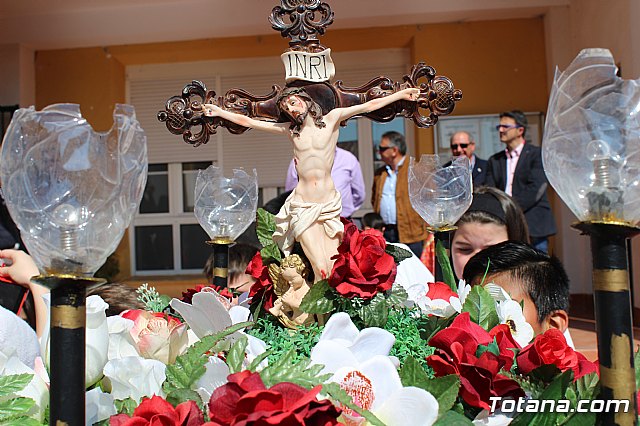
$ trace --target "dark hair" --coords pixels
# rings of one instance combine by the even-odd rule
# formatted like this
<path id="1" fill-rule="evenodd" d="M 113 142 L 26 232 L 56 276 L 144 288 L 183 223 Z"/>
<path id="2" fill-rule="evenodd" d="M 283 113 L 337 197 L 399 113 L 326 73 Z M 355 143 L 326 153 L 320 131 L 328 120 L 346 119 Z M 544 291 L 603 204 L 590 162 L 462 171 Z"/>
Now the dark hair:
<path id="1" fill-rule="evenodd" d="M 478 277 L 482 278 L 485 274 L 489 277 L 499 273 L 508 273 L 510 277 L 523 283 L 525 290 L 535 305 L 540 323 L 544 321 L 550 314 L 557 310 L 569 311 L 569 280 L 564 268 L 558 258 L 537 250 L 522 242 L 506 241 L 486 248 L 479 252 L 468 261 L 464 269 L 463 277 L 467 283 L 471 283 Z"/>
<path id="2" fill-rule="evenodd" d="M 229 283 L 241 274 L 245 273 L 248 264 L 259 250 L 258 248 L 249 244 L 237 243 L 229 248 L 228 277 Z M 213 279 L 213 273 L 214 265 L 213 267 L 214 258 L 212 254 L 207 261 L 203 271 L 209 283 L 211 283 Z"/>
<path id="3" fill-rule="evenodd" d="M 530 243 L 530 238 L 526 219 L 522 210 L 514 200 L 506 193 L 496 188 L 490 187 L 478 187 L 474 192 L 474 202 L 477 195 L 485 194 L 493 197 L 500 205 L 503 215 L 497 215 L 491 212 L 491 210 L 483 208 L 482 203 L 473 203 L 457 222 L 457 226 L 467 223 L 492 223 L 506 227 L 509 240 L 520 241 L 526 243 Z"/>
<path id="4" fill-rule="evenodd" d="M 523 128 L 523 137 L 526 133 L 528 122 L 526 116 L 522 111 L 518 110 L 513 110 L 504 112 L 499 115 L 499 118 L 507 117 L 513 119 L 518 126 Z"/>
<path id="5" fill-rule="evenodd" d="M 118 315 L 122 312 L 131 309 L 145 309 L 144 303 L 139 300 L 136 290 L 137 289 L 123 283 L 116 282 L 92 285 L 87 288 L 87 297 L 93 295 L 99 295 L 109 306 L 106 312 L 106 316 L 113 316 Z"/>
<path id="6" fill-rule="evenodd" d="M 385 225 L 383 218 L 379 214 L 374 212 L 370 212 L 365 214 L 361 219 L 363 227 L 367 227 L 375 229 L 382 231 Z"/>
<path id="7" fill-rule="evenodd" d="M 385 133 L 381 136 L 381 140 L 385 138 L 388 139 L 391 145 L 397 147 L 399 152 L 403 155 L 405 155 L 407 150 L 405 138 L 402 134 L 396 131 L 390 131 Z"/>
<path id="8" fill-rule="evenodd" d="M 319 128 L 324 128 L 326 125 L 323 120 L 323 112 L 321 106 L 316 102 L 311 97 L 302 87 L 291 87 L 283 89 L 276 100 L 276 104 L 279 110 L 281 110 L 291 121 L 290 130 L 293 136 L 299 136 L 300 129 L 306 115 L 297 120 L 289 114 L 289 112 L 280 104 L 285 100 L 292 96 L 297 96 L 303 99 L 307 105 L 308 109 L 308 114 L 310 114 L 314 121 L 315 125 Z"/>

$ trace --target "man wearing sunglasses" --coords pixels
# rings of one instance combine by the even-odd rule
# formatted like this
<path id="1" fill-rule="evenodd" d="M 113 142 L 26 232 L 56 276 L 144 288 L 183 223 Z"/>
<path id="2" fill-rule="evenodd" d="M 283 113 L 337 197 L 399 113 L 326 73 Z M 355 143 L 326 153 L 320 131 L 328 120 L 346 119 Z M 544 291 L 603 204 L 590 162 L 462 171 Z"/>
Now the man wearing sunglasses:
<path id="1" fill-rule="evenodd" d="M 475 142 L 470 134 L 465 131 L 460 131 L 453 134 L 450 139 L 450 146 L 453 158 L 465 155 L 469 160 L 472 173 L 473 184 L 474 188 L 485 185 L 487 160 L 481 159 L 474 154 L 475 150 Z M 447 167 L 452 164 L 449 162 L 443 166 Z"/>
<path id="2" fill-rule="evenodd" d="M 406 153 L 406 143 L 403 135 L 393 130 L 382 135 L 378 151 L 385 166 L 377 169 L 374 175 L 374 182 L 372 192 L 372 202 L 374 212 L 380 214 L 385 224 L 384 236 L 387 241 L 395 243 L 405 243 L 419 257 L 421 256 L 424 242 L 427 238 L 426 223 L 412 207 L 409 199 L 408 184 L 409 159 Z"/>
<path id="3" fill-rule="evenodd" d="M 500 121 L 496 128 L 499 133 L 500 141 L 505 144 L 506 149 L 495 154 L 488 160 L 487 175 L 485 184 L 503 190 L 517 202 L 525 214 L 530 233 L 531 243 L 535 248 L 545 252 L 548 252 L 548 237 L 556 233 L 555 222 L 546 192 L 548 184 L 543 168 L 540 148 L 530 143 L 525 143 L 525 135 L 528 122 L 523 112 L 518 110 L 514 110 L 500 114 Z"/>

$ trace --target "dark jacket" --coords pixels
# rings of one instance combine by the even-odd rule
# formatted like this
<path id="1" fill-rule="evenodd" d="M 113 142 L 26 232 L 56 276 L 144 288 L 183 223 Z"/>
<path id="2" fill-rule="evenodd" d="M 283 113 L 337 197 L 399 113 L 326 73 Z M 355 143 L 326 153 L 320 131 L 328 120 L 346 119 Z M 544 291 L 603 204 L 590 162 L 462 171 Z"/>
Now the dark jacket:
<path id="1" fill-rule="evenodd" d="M 475 163 L 472 172 L 472 177 L 474 189 L 475 188 L 485 185 L 487 165 L 487 160 L 482 159 L 476 156 L 475 157 Z M 450 161 L 443 165 L 443 167 L 447 167 L 451 165 L 453 161 Z"/>
<path id="2" fill-rule="evenodd" d="M 540 148 L 527 142 L 523 148 L 515 170 L 512 188 L 512 196 L 524 212 L 528 225 L 531 238 L 547 237 L 556 233 L 556 227 L 554 219 L 546 192 L 548 184 L 543 168 Z M 507 174 L 506 154 L 504 150 L 493 155 L 488 161 L 485 184 L 505 191 Z"/>

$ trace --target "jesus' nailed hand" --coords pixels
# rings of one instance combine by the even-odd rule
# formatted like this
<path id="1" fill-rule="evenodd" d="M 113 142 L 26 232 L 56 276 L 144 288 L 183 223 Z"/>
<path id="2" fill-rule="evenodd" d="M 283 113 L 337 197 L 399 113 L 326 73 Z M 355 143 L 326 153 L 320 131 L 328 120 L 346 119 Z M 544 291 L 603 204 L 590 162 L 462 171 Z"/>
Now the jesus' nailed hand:
<path id="1" fill-rule="evenodd" d="M 300 243 L 312 267 L 316 281 L 326 278 L 331 272 L 333 264 L 331 257 L 336 254 L 343 230 L 339 217 L 341 210 L 340 196 L 334 185 L 331 174 L 341 122 L 354 116 L 374 111 L 400 100 L 417 101 L 420 94 L 419 88 L 407 88 L 381 98 L 374 99 L 358 105 L 334 109 L 323 115 L 321 107 L 301 87 L 285 88 L 278 97 L 276 103 L 278 107 L 290 121 L 289 123 L 277 123 L 259 120 L 240 114 L 225 110 L 214 104 L 203 104 L 204 115 L 208 117 L 219 117 L 242 126 L 285 136 L 292 142 L 294 159 L 299 179 L 298 184 L 276 217 L 277 230 L 273 237 L 287 256 L 296 240 Z"/>

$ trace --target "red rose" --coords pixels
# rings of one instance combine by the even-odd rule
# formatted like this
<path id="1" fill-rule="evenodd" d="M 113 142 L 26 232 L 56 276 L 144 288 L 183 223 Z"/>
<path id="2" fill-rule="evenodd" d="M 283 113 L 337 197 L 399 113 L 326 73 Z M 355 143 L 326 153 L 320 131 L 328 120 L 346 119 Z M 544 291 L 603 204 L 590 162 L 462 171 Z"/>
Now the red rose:
<path id="1" fill-rule="evenodd" d="M 456 317 L 450 326 L 438 332 L 427 344 L 436 348 L 435 353 L 427 358 L 428 365 L 432 367 L 437 377 L 453 374 L 459 375 L 461 383 L 460 395 L 466 403 L 472 406 L 484 409 L 490 409 L 490 397 L 494 396 L 518 398 L 525 394 L 516 382 L 499 373 L 500 369 L 507 368 L 509 362 L 513 363 L 514 354 L 509 349 L 509 340 L 504 334 L 505 329 L 495 329 L 500 355 L 487 351 L 476 357 L 478 346 L 485 346 L 493 342 L 493 336 L 477 324 L 470 321 L 469 313 L 463 313 Z"/>
<path id="2" fill-rule="evenodd" d="M 208 285 L 198 284 L 194 288 L 190 288 L 183 292 L 182 291 L 182 296 L 181 301 L 185 303 L 191 304 L 193 296 L 196 293 L 203 291 L 203 289 L 212 289 L 216 291 L 219 295 L 230 300 L 232 300 L 234 297 L 233 293 L 226 288 L 220 286 L 207 284 Z"/>
<path id="3" fill-rule="evenodd" d="M 512 368 L 515 356 L 515 353 L 513 349 L 520 349 L 521 347 L 515 340 L 508 325 L 506 324 L 499 324 L 489 331 L 489 335 L 494 338 L 500 351 L 499 357 L 504 363 L 504 369 L 508 371 Z"/>
<path id="4" fill-rule="evenodd" d="M 263 260 L 260 253 L 258 251 L 248 265 L 245 272 L 257 280 L 255 282 L 251 287 L 249 296 L 252 300 L 263 301 L 263 309 L 267 311 L 272 308 L 277 297 L 275 293 L 273 283 L 269 277 L 268 266 L 263 264 Z"/>
<path id="5" fill-rule="evenodd" d="M 194 401 L 187 401 L 180 404 L 174 408 L 169 402 L 158 396 L 154 396 L 151 398 L 145 398 L 141 403 L 134 411 L 132 418 L 125 414 L 114 415 L 110 419 L 110 426 L 131 426 L 160 425 L 165 426 L 169 425 L 184 426 L 199 426 L 204 424 L 203 414 Z"/>
<path id="6" fill-rule="evenodd" d="M 211 422 L 206 424 L 211 426 L 242 425 L 264 426 L 269 425 L 306 426 L 319 425 L 323 426 L 340 425 L 337 419 L 342 412 L 328 400 L 319 401 L 315 398 L 322 386 L 309 390 L 295 384 L 286 382 L 278 383 L 267 390 L 258 373 L 247 371 L 233 374 L 228 377 L 229 382 L 214 391 L 209 402 L 209 406 Z"/>
<path id="7" fill-rule="evenodd" d="M 428 290 L 425 296 L 432 300 L 439 299 L 449 302 L 451 297 L 459 298 L 458 294 L 451 289 L 446 283 L 440 282 L 435 282 L 433 283 L 428 283 Z"/>
<path id="8" fill-rule="evenodd" d="M 543 365 L 552 364 L 556 366 L 563 372 L 569 369 L 574 370 L 574 377 L 576 380 L 586 374 L 597 372 L 597 365 L 589 361 L 582 355 L 567 345 L 566 340 L 562 332 L 555 328 L 551 328 L 543 334 L 537 336 L 532 343 L 527 346 L 520 352 L 516 358 L 519 371 L 523 374 L 527 374 L 533 370 Z"/>
<path id="9" fill-rule="evenodd" d="M 371 299 L 379 292 L 390 290 L 396 275 L 396 265 L 393 257 L 385 252 L 386 242 L 380 231 L 373 229 L 369 229 L 362 232 L 351 222 L 346 222 L 342 242 L 338 248 L 338 254 L 332 257 L 335 261 L 332 272 L 329 278 L 329 285 L 342 295 L 349 298 L 358 297 L 365 299 Z"/>

